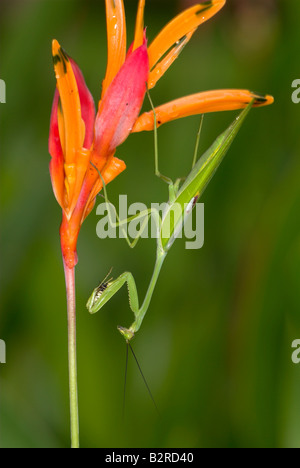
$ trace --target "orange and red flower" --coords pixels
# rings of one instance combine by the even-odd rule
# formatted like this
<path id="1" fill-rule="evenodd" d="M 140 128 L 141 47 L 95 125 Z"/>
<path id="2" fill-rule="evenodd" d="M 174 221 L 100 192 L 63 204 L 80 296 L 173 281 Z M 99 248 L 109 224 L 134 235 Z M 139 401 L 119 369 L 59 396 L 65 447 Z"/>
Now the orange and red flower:
<path id="1" fill-rule="evenodd" d="M 65 264 L 71 270 L 77 263 L 76 244 L 81 225 L 94 206 L 96 196 L 102 188 L 102 182 L 94 166 L 98 168 L 106 185 L 126 168 L 125 163 L 114 156 L 117 148 L 131 133 L 154 129 L 154 115 L 152 111 L 139 115 L 147 88 L 151 89 L 173 63 L 199 26 L 218 12 L 224 5 L 227 0 L 211 0 L 197 4 L 177 16 L 163 29 L 148 47 L 145 34 L 144 23 L 145 0 L 139 0 L 134 41 L 126 53 L 126 26 L 123 0 L 106 0 L 106 10 L 108 49 L 107 70 L 102 86 L 102 94 L 96 111 L 93 99 L 86 85 L 82 74 L 77 64 L 65 53 L 55 39 L 52 45 L 53 59 L 57 85 L 53 104 L 50 124 L 49 151 L 51 155 L 50 170 L 52 184 L 55 196 L 63 211 L 63 218 L 60 230 L 62 251 Z M 190 115 L 223 110 L 233 110 L 245 107 L 250 101 L 254 100 L 254 106 L 270 105 L 274 99 L 270 96 L 259 96 L 246 90 L 218 90 L 200 93 L 182 98 L 156 108 L 157 126 L 172 120 Z"/>

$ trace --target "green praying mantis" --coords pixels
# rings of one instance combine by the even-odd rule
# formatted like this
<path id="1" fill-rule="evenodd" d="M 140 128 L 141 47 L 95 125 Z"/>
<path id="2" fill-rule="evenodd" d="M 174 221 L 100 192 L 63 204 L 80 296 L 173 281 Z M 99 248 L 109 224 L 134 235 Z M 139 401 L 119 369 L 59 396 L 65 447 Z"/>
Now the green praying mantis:
<path id="1" fill-rule="evenodd" d="M 117 326 L 128 344 L 141 326 L 149 307 L 154 290 L 164 261 L 175 240 L 202 194 L 224 158 L 250 110 L 253 105 L 253 101 L 244 109 L 227 129 L 217 138 L 209 149 L 197 160 L 197 154 L 202 123 L 201 121 L 197 137 L 192 170 L 180 186 L 182 179 L 178 179 L 173 183 L 171 179 L 161 174 L 158 168 L 158 148 L 155 110 L 149 94 L 148 95 L 154 115 L 154 129 L 155 175 L 168 184 L 169 192 L 169 199 L 162 217 L 157 210 L 150 209 L 131 218 L 123 220 L 117 219 L 119 225 L 127 223 L 132 219 L 138 217 L 145 217 L 146 223 L 148 218 L 151 214 L 156 222 L 157 235 L 156 259 L 151 279 L 144 300 L 140 306 L 135 280 L 131 272 L 124 272 L 116 279 L 109 278 L 110 272 L 105 278 L 93 291 L 87 303 L 87 309 L 92 314 L 97 312 L 127 283 L 130 307 L 134 315 L 134 320 L 130 327 Z M 99 176 L 102 180 L 105 200 L 108 204 L 107 191 L 101 174 L 98 170 Z M 126 239 L 133 248 L 138 238 L 131 244 L 126 234 Z"/>

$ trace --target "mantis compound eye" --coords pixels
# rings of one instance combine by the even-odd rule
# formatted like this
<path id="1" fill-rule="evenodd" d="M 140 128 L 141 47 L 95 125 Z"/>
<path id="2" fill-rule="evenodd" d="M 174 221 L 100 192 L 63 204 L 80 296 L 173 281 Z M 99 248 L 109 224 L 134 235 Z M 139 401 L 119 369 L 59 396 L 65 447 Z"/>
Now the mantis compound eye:
<path id="1" fill-rule="evenodd" d="M 95 302 L 111 284 L 112 284 L 110 279 L 108 282 L 102 282 L 98 287 L 95 294 L 94 298 Z"/>

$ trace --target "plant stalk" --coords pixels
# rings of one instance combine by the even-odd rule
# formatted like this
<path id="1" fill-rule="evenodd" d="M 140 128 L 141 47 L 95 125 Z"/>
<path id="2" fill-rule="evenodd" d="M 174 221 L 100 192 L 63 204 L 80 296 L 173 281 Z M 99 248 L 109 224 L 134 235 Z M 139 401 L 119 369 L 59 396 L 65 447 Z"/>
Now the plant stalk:
<path id="1" fill-rule="evenodd" d="M 67 306 L 68 328 L 68 354 L 69 376 L 69 387 L 70 409 L 71 444 L 71 448 L 79 448 L 79 428 L 78 405 L 77 371 L 76 344 L 76 310 L 75 287 L 75 267 L 70 270 L 64 262 L 65 279 L 66 283 Z"/>

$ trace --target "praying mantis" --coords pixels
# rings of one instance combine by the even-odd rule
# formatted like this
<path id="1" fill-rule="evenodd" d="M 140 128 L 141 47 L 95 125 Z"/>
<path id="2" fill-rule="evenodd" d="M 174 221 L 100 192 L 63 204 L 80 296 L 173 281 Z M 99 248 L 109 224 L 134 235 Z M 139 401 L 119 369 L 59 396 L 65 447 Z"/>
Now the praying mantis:
<path id="1" fill-rule="evenodd" d="M 174 182 L 160 173 L 158 166 L 158 146 L 157 141 L 156 118 L 154 107 L 149 94 L 148 95 L 154 116 L 155 175 L 168 184 L 169 192 L 169 199 L 162 217 L 156 210 L 148 210 L 135 216 L 148 218 L 151 214 L 156 221 L 157 234 L 156 259 L 151 279 L 144 299 L 140 307 L 135 280 L 130 272 L 124 272 L 116 280 L 108 279 L 110 272 L 106 277 L 93 291 L 87 303 L 87 309 L 92 315 L 97 312 L 127 283 L 130 307 L 134 315 L 134 320 L 130 327 L 117 326 L 128 344 L 135 335 L 141 326 L 150 304 L 151 300 L 164 260 L 188 217 L 224 158 L 250 110 L 253 104 L 254 100 L 240 113 L 229 127 L 218 137 L 207 151 L 197 160 L 197 155 L 202 119 L 197 137 L 192 170 L 180 186 L 182 179 L 178 179 Z M 100 179 L 102 179 L 105 201 L 108 202 L 107 191 L 102 176 L 98 170 Z M 131 218 L 124 220 L 118 220 L 119 224 L 130 222 Z"/>

